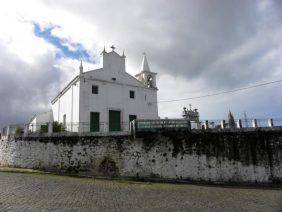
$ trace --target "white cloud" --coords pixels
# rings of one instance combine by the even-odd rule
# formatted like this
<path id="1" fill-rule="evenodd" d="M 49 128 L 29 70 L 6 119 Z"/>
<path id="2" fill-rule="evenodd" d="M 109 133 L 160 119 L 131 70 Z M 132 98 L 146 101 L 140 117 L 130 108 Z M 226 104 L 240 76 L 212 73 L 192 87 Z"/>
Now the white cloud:
<path id="1" fill-rule="evenodd" d="M 60 83 L 60 87 L 61 89 L 65 87 L 73 78 L 79 74 L 79 69 L 80 61 L 76 59 L 62 58 L 61 58 L 57 60 L 54 66 L 55 67 L 59 70 L 60 70 L 61 74 Z M 101 67 L 101 65 L 99 64 L 94 64 L 87 62 L 84 61 L 83 63 L 83 67 L 84 71 L 88 71 L 96 69 Z"/>
<path id="2" fill-rule="evenodd" d="M 277 8 L 282 8 L 274 1 L 263 1 L 243 0 L 233 1 L 217 0 L 212 2 L 195 0 L 185 1 L 126 1 L 93 0 L 71 1 L 38 0 L 22 1 L 9 0 L 1 4 L 0 11 L 0 45 L 2 49 L 0 53 L 1 61 L 5 61 L 1 66 L 0 73 L 1 79 L 8 78 L 10 82 L 1 81 L 0 88 L 0 98 L 7 98 L 8 104 L 0 104 L 0 117 L 7 122 L 22 120 L 38 110 L 44 110 L 48 105 L 53 95 L 73 77 L 78 73 L 79 60 L 64 57 L 56 58 L 56 54 L 60 50 L 43 39 L 35 36 L 33 30 L 33 23 L 38 23 L 42 30 L 57 25 L 50 33 L 63 40 L 71 52 L 75 50 L 74 44 L 80 43 L 98 64 L 94 65 L 84 62 L 84 69 L 88 70 L 99 66 L 100 58 L 100 53 L 104 45 L 109 46 L 113 43 L 118 47 L 117 51 L 121 53 L 124 48 L 127 59 L 127 71 L 132 74 L 137 74 L 141 63 L 141 54 L 146 51 L 152 71 L 158 72 L 159 100 L 185 98 L 248 85 L 254 82 L 276 79 L 282 76 L 282 25 L 282 17 Z M 236 94 L 219 96 L 205 99 L 171 103 L 163 103 L 159 105 L 160 115 L 171 117 L 180 116 L 183 107 L 190 103 L 199 108 L 203 118 L 219 118 L 224 117 L 230 107 L 238 116 L 245 110 L 251 114 L 259 116 L 282 116 L 281 105 L 281 94 L 275 91 L 281 87 L 277 85 Z M 23 103 L 27 107 L 24 111 L 18 109 Z M 18 113 L 26 113 L 20 119 Z M 4 114 L 13 114 L 8 117 Z"/>

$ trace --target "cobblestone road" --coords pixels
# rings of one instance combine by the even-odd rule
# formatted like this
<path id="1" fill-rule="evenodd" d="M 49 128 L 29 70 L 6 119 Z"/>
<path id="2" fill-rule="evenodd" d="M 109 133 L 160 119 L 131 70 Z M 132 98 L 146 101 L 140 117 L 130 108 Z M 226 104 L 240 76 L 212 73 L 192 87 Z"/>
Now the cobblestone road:
<path id="1" fill-rule="evenodd" d="M 0 211 L 103 211 L 241 211 L 281 211 L 282 207 L 282 189 L 260 188 L 248 188 L 228 187 L 193 185 L 181 185 L 153 183 L 125 182 L 89 179 L 49 175 L 16 173 L 0 172 Z"/>

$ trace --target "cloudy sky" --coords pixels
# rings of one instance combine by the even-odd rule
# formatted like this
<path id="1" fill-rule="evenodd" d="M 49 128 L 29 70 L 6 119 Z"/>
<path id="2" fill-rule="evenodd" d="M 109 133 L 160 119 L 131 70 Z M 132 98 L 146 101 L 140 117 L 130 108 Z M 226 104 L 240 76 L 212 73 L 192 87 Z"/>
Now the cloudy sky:
<path id="1" fill-rule="evenodd" d="M 139 73 L 143 51 L 147 53 L 151 70 L 158 73 L 158 100 L 165 100 L 190 98 L 222 91 L 235 89 L 261 83 L 282 79 L 282 1 L 278 0 L 177 0 L 173 1 L 161 0 L 124 1 L 116 0 L 52 0 L 10 1 L 1 2 L 0 13 L 0 126 L 7 124 L 26 122 L 36 113 L 50 109 L 50 100 L 78 73 L 79 59 L 83 58 L 85 70 L 90 70 L 100 66 L 100 54 L 104 45 L 108 48 L 114 43 L 120 53 L 124 50 L 127 57 L 127 71 L 131 74 Z M 282 117 L 282 82 L 240 92 L 193 100 L 159 103 L 159 116 L 164 117 L 181 117 L 182 108 L 190 103 L 200 110 L 201 119 L 218 119 L 225 118 L 230 108 L 234 113 L 236 118 L 243 117 L 244 110 L 249 117 Z"/>

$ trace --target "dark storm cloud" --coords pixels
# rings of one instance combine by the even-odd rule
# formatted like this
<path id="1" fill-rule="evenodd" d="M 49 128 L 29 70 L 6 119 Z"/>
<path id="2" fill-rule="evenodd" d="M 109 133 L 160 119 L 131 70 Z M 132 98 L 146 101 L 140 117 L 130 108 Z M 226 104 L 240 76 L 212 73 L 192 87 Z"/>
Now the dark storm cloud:
<path id="1" fill-rule="evenodd" d="M 36 65 L 29 65 L 24 62 L 13 54 L 9 53 L 3 46 L 0 46 L 0 54 L 1 58 L 0 71 L 0 112 L 0 127 L 10 124 L 27 123 L 34 114 L 47 108 L 51 97 L 58 89 L 59 72 L 53 66 L 53 55 L 49 54 L 45 54 L 43 57 L 39 57 Z"/>
<path id="2" fill-rule="evenodd" d="M 281 48 L 281 37 L 277 38 L 276 34 L 281 35 L 281 22 L 279 18 L 281 5 L 280 1 L 231 0 L 213 0 L 167 1 L 163 0 L 151 1 L 132 1 L 125 3 L 121 1 L 60 1 L 46 0 L 46 4 L 60 7 L 93 21 L 93 25 L 98 28 L 105 39 L 113 40 L 130 52 L 134 62 L 139 64 L 140 52 L 148 51 L 150 60 L 154 61 L 154 67 L 158 73 L 168 73 L 173 76 L 177 75 L 186 78 L 187 81 L 201 78 L 212 88 L 229 88 L 241 86 L 245 84 L 260 81 L 272 75 L 273 70 L 277 68 L 277 63 L 265 61 L 261 63 L 264 57 L 275 48 Z"/>
<path id="3" fill-rule="evenodd" d="M 50 13 L 50 17 L 44 17 L 44 21 L 36 20 L 30 20 L 36 23 L 44 24 L 49 23 L 53 26 L 60 25 L 62 33 L 55 34 L 57 39 L 74 43 L 82 43 L 83 49 L 89 53 L 94 54 L 102 51 L 95 44 L 91 50 L 88 45 L 83 45 L 82 40 L 89 40 L 89 31 L 93 39 L 103 43 L 113 43 L 118 47 L 118 51 L 124 49 L 130 65 L 140 64 L 143 51 L 147 53 L 151 69 L 159 74 L 158 78 L 169 75 L 166 79 L 175 82 L 170 88 L 167 82 L 158 82 L 159 88 L 159 96 L 163 99 L 173 99 L 186 97 L 183 90 L 191 93 L 197 85 L 195 82 L 199 82 L 199 87 L 205 91 L 222 90 L 245 86 L 250 83 L 281 77 L 282 59 L 282 1 L 238 0 L 177 0 L 173 1 L 163 0 L 122 1 L 118 0 L 73 0 L 44 0 L 44 9 L 48 8 L 58 13 Z M 50 101 L 58 91 L 61 72 L 54 67 L 58 59 L 50 50 L 38 56 L 35 64 L 29 64 L 23 61 L 15 54 L 9 53 L 7 47 L 1 46 L 2 39 L 0 35 L 0 56 L 1 60 L 0 69 L 0 125 L 26 121 L 35 113 L 47 109 Z M 276 103 L 271 105 L 275 111 L 281 111 L 281 94 L 270 89 L 271 95 L 267 92 L 263 93 L 264 99 L 260 98 L 260 91 L 255 95 L 244 97 L 245 103 L 254 114 L 263 114 L 267 109 L 269 100 Z M 211 109 L 197 103 L 207 115 L 215 114 L 219 117 L 224 105 L 236 105 L 237 110 L 243 110 L 240 101 L 220 97 L 218 105 L 213 105 Z M 71 23 L 71 29 L 66 26 L 70 17 L 76 17 L 90 24 L 84 26 L 95 29 L 93 35 L 91 30 L 85 32 L 79 23 Z M 169 106 L 164 109 L 160 105 L 162 116 L 173 111 L 173 115 L 178 113 L 174 108 Z M 181 83 L 177 93 L 175 88 L 177 83 L 176 79 L 180 79 Z M 57 18 L 53 19 L 53 14 L 58 14 Z M 49 32 L 49 37 L 55 35 Z M 41 36 L 45 41 L 47 37 Z M 259 104 L 264 106 L 259 109 Z M 34 19 L 39 18 L 35 14 Z M 47 29 L 43 27 L 41 32 Z"/>
<path id="4" fill-rule="evenodd" d="M 218 87 L 225 88 L 241 86 L 247 83 L 259 81 L 272 73 L 272 69 L 276 68 L 278 64 L 272 63 L 267 61 L 261 66 L 257 66 L 265 55 L 270 51 L 280 45 L 276 39 L 275 35 L 271 35 L 278 28 L 282 29 L 280 24 L 273 23 L 276 14 L 269 14 L 264 11 L 259 11 L 258 1 L 247 1 L 197 1 L 179 5 L 178 7 L 166 8 L 164 13 L 169 15 L 169 12 L 175 16 L 171 19 L 167 18 L 165 30 L 163 32 L 170 41 L 170 45 L 163 47 L 161 46 L 154 50 L 154 62 L 157 61 L 161 70 L 165 70 L 173 75 L 178 74 L 184 77 L 188 80 L 200 78 L 206 80 L 210 87 Z M 265 24 L 264 22 L 266 18 L 269 18 Z M 159 16 L 164 16 L 163 12 Z M 223 60 L 227 57 L 230 59 Z"/>

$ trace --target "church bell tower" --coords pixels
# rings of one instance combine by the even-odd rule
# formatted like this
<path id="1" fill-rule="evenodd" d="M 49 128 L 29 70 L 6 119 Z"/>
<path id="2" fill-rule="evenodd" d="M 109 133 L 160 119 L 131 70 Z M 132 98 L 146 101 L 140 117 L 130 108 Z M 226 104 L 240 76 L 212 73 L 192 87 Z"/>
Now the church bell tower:
<path id="1" fill-rule="evenodd" d="M 149 88 L 157 88 L 156 85 L 156 77 L 157 73 L 151 72 L 148 63 L 147 58 L 145 53 L 144 52 L 141 68 L 141 72 L 134 76 L 136 77 L 136 78 Z"/>

